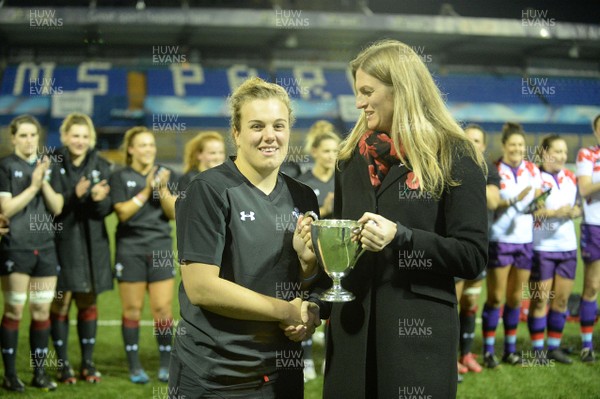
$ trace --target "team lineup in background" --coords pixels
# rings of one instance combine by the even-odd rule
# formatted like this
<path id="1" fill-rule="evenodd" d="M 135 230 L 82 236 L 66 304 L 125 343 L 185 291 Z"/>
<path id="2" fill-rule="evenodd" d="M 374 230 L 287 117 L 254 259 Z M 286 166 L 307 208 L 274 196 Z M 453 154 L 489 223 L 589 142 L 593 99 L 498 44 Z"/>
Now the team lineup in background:
<path id="1" fill-rule="evenodd" d="M 502 158 L 486 160 L 487 133 L 478 125 L 459 125 L 449 113 L 434 82 L 418 54 L 402 43 L 388 39 L 365 49 L 350 63 L 359 118 L 353 130 L 343 137 L 325 119 L 314 124 L 304 139 L 304 152 L 313 162 L 301 166 L 287 158 L 295 115 L 289 95 L 281 86 L 256 77 L 238 81 L 230 96 L 231 138 L 217 131 L 202 131 L 186 143 L 181 170 L 156 162 L 160 155 L 152 128 L 137 126 L 123 132 L 121 166 L 108 161 L 97 151 L 95 125 L 85 113 L 71 113 L 60 126 L 61 149 L 40 155 L 42 127 L 33 115 L 19 115 L 8 126 L 14 152 L 0 160 L 0 272 L 4 302 L 0 333 L 4 390 L 23 392 L 26 388 L 16 371 L 19 330 L 27 325 L 22 316 L 28 302 L 32 387 L 47 391 L 80 381 L 102 383 L 102 365 L 93 362 L 98 323 L 97 297 L 117 285 L 122 307 L 122 339 L 131 383 L 145 384 L 155 378 L 183 397 L 302 398 L 304 382 L 316 377 L 311 338 L 323 320 L 327 320 L 324 398 L 397 397 L 398 387 L 421 386 L 433 397 L 454 397 L 462 374 L 506 364 L 561 362 L 568 365 L 574 361 L 560 344 L 573 288 L 583 290 L 579 306 L 581 341 L 578 362 L 596 362 L 592 341 L 600 282 L 600 145 L 578 150 L 575 172 L 567 169 L 567 142 L 558 135 L 547 135 L 539 146 L 535 164 L 527 159 L 526 133 L 519 123 L 507 122 L 502 129 Z M 343 283 L 358 297 L 353 302 L 331 304 L 318 297 L 332 282 L 316 260 L 309 211 L 323 219 L 353 219 L 363 225 L 358 238 L 366 252 Z M 139 356 L 140 323 L 147 291 L 159 358 L 159 370 L 146 370 Z M 531 292 L 527 320 L 531 353 L 517 352 L 517 332 L 525 290 Z M 69 312 L 72 304 L 77 308 L 77 328 L 82 359 L 74 361 L 68 357 Z M 435 334 L 434 340 L 396 339 L 420 320 Z M 104 218 L 114 213 L 118 219 L 114 265 Z M 473 349 L 477 316 L 482 318 L 483 351 L 478 361 Z M 583 288 L 574 286 L 578 247 L 585 263 Z M 52 374 L 44 368 L 51 344 L 62 366 Z M 505 330 L 502 356 L 496 356 L 495 334 L 501 318 Z M 301 367 L 280 367 L 283 360 L 300 353 Z M 595 138 L 600 144 L 600 114 L 590 121 Z M 172 310 L 174 294 L 178 297 L 181 318 L 175 324 Z M 171 221 L 175 221 L 178 259 L 174 259 Z M 477 309 L 484 282 L 488 287 L 483 310 Z M 581 234 L 578 242 L 574 220 L 581 219 Z M 228 158 L 226 141 L 231 142 L 236 152 Z M 177 272 L 181 273 L 181 286 L 174 286 Z"/>

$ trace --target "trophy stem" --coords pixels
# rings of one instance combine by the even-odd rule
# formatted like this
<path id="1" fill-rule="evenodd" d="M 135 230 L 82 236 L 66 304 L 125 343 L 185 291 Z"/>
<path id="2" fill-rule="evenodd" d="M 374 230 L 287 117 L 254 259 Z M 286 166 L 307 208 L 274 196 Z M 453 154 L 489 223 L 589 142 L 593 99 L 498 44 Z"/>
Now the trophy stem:
<path id="1" fill-rule="evenodd" d="M 329 302 L 348 302 L 354 300 L 355 298 L 354 294 L 344 289 L 341 285 L 341 280 L 342 276 L 332 273 L 331 277 L 333 282 L 333 286 L 328 290 L 323 293 L 320 297 L 320 299 Z"/>

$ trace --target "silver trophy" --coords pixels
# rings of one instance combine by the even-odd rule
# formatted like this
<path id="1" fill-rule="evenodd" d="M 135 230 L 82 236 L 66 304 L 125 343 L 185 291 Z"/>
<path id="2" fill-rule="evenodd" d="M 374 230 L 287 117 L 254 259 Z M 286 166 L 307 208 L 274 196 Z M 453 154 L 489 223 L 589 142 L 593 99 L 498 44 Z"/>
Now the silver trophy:
<path id="1" fill-rule="evenodd" d="M 333 281 L 333 287 L 321 294 L 320 299 L 329 302 L 347 302 L 355 299 L 355 295 L 341 287 L 341 279 L 347 275 L 355 265 L 360 256 L 365 252 L 361 247 L 360 236 L 362 229 L 362 225 L 356 221 L 350 220 L 328 219 L 326 220 L 316 220 L 311 223 L 311 238 L 314 251 L 319 262 L 325 271 Z"/>

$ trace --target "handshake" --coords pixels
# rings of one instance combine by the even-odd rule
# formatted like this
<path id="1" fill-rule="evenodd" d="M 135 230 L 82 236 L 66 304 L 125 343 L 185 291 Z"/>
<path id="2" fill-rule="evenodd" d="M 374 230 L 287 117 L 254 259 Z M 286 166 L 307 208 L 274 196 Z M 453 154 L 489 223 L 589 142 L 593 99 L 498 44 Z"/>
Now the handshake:
<path id="1" fill-rule="evenodd" d="M 286 319 L 281 321 L 279 325 L 289 339 L 296 342 L 303 341 L 310 338 L 321 323 L 320 314 L 320 309 L 318 305 L 312 302 L 304 301 L 300 298 L 296 298 L 289 302 L 290 313 Z"/>

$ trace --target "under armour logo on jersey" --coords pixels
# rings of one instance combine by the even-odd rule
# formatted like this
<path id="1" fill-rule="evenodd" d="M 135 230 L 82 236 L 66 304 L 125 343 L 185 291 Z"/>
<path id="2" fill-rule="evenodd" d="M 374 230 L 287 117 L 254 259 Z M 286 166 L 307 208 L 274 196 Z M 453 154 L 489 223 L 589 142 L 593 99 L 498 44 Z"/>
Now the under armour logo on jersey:
<path id="1" fill-rule="evenodd" d="M 255 220 L 255 213 L 252 211 L 246 213 L 243 211 L 241 211 L 240 214 L 240 218 L 242 221 L 246 221 L 247 218 L 250 218 L 251 222 Z"/>
<path id="2" fill-rule="evenodd" d="M 19 170 L 15 170 L 14 173 L 14 177 L 18 178 L 22 178 L 23 176 L 23 172 Z"/>
<path id="3" fill-rule="evenodd" d="M 134 181 L 127 181 L 126 183 L 127 187 L 136 187 L 136 182 Z"/>

